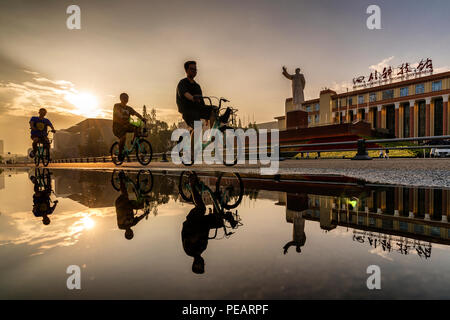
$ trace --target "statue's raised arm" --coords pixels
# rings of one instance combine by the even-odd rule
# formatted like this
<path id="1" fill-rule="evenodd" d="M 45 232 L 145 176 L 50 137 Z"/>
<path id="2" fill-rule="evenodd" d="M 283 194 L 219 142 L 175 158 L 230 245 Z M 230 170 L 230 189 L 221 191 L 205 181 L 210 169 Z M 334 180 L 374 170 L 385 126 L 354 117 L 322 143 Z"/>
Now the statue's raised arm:
<path id="1" fill-rule="evenodd" d="M 287 71 L 285 66 L 283 66 L 282 69 L 282 73 L 287 79 L 291 80 L 293 79 L 293 75 L 290 75 Z"/>
<path id="2" fill-rule="evenodd" d="M 286 66 L 282 66 L 282 74 L 288 79 L 292 81 L 292 104 L 298 107 L 304 102 L 304 93 L 303 93 L 306 83 L 304 75 L 300 73 L 301 69 L 300 68 L 296 68 L 295 70 L 295 74 L 291 75 L 287 72 Z"/>

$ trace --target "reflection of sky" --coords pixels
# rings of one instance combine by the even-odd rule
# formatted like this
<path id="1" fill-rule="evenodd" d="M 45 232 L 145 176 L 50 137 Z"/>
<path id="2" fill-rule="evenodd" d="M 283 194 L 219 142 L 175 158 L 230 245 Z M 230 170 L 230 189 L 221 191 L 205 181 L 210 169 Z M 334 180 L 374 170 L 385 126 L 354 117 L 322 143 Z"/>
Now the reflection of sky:
<path id="1" fill-rule="evenodd" d="M 125 240 L 123 230 L 118 230 L 115 208 L 89 209 L 69 199 L 59 198 L 60 203 L 51 218 L 51 224 L 47 227 L 31 213 L 32 189 L 26 173 L 6 177 L 6 188 L 0 191 L 0 203 L 4 204 L 0 218 L 0 298 L 145 298 L 158 299 L 177 298 L 196 299 L 321 298 L 450 298 L 447 288 L 450 283 L 450 277 L 446 271 L 450 258 L 448 247 L 433 245 L 432 259 L 423 262 L 415 255 L 392 254 L 387 257 L 378 250 L 352 240 L 353 230 L 340 227 L 325 233 L 317 222 L 306 221 L 305 231 L 307 239 L 300 255 L 292 248 L 284 256 L 282 246 L 292 240 L 293 225 L 286 222 L 285 207 L 276 205 L 276 200 L 261 199 L 255 202 L 246 199 L 238 209 L 243 225 L 228 239 L 210 240 L 204 255 L 206 274 L 196 275 L 191 272 L 192 258 L 185 254 L 181 240 L 182 223 L 192 206 L 172 201 L 158 207 L 158 215 L 142 221 L 134 227 L 135 237 L 132 241 Z M 73 264 L 82 266 L 82 290 L 78 292 L 65 289 L 66 267 Z M 382 273 L 382 290 L 377 293 L 366 289 L 366 267 L 372 264 L 380 265 Z"/>

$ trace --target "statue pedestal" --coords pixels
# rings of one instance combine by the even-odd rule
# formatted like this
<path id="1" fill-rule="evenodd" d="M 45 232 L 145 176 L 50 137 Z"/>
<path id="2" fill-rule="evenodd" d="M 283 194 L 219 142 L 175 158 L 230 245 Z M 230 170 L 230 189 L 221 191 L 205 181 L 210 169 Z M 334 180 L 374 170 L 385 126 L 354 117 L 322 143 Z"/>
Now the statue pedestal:
<path id="1" fill-rule="evenodd" d="M 293 99 L 291 98 L 287 98 L 285 102 L 285 115 L 287 112 L 301 110 L 301 104 L 299 105 L 294 105 L 293 103 Z"/>
<path id="2" fill-rule="evenodd" d="M 294 105 L 291 98 L 287 98 L 285 104 L 286 126 L 286 130 L 295 130 L 308 127 L 308 113 L 301 108 L 301 104 L 299 105 Z"/>

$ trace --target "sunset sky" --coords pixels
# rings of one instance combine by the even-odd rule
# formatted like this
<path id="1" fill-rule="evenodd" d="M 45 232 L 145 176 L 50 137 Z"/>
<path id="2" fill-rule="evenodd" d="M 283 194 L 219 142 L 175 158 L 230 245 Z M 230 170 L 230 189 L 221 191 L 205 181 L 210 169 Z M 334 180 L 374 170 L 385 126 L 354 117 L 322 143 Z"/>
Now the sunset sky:
<path id="1" fill-rule="evenodd" d="M 342 93 L 354 77 L 368 74 L 371 66 L 387 64 L 397 66 L 403 62 L 413 63 L 423 58 L 432 57 L 436 72 L 447 70 L 450 64 L 449 1 L 417 1 L 413 0 L 379 1 L 351 0 L 345 1 L 257 0 L 185 1 L 181 0 L 115 1 L 44 1 L 1 0 L 0 6 L 0 139 L 5 141 L 5 151 L 24 154 L 30 144 L 28 120 L 42 105 L 49 110 L 48 118 L 54 122 L 56 129 L 66 128 L 88 117 L 112 118 L 112 107 L 121 92 L 127 92 L 130 96 L 129 104 L 140 112 L 144 104 L 150 108 L 156 108 L 158 117 L 170 123 L 180 120 L 175 102 L 175 89 L 178 82 L 184 75 L 183 62 L 192 59 L 198 61 L 198 80 L 205 95 L 225 96 L 239 109 L 240 118 L 264 122 L 284 113 L 284 100 L 291 95 L 290 83 L 281 74 L 281 66 L 286 65 L 292 74 L 295 67 L 300 67 L 306 78 L 305 98 L 317 98 L 322 87 L 330 87 Z M 380 5 L 382 30 L 369 30 L 366 26 L 366 8 L 372 4 Z M 66 9 L 71 3 L 81 7 L 81 30 L 68 30 L 66 26 Z"/>

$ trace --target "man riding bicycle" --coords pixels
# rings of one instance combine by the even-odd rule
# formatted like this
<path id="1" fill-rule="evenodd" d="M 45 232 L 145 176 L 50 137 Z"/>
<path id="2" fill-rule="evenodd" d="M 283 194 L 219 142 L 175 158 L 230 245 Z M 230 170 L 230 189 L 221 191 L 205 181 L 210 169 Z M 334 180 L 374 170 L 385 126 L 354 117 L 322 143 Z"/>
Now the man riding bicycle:
<path id="1" fill-rule="evenodd" d="M 216 119 L 216 113 L 212 111 L 218 107 L 212 106 L 206 106 L 202 97 L 202 90 L 200 86 L 194 79 L 197 74 L 197 65 L 195 61 L 186 61 L 184 67 L 186 74 L 186 78 L 180 80 L 177 86 L 176 99 L 178 110 L 182 115 L 183 119 L 189 127 L 194 128 L 194 121 L 198 121 L 202 119 L 209 120 L 209 126 L 212 126 Z M 227 123 L 231 113 L 231 109 L 227 108 L 226 112 L 220 117 L 220 122 Z"/>
<path id="2" fill-rule="evenodd" d="M 49 126 L 54 134 L 56 131 L 53 126 L 49 119 L 45 118 L 47 111 L 45 108 L 39 108 L 39 117 L 33 116 L 30 120 L 31 138 L 33 141 L 32 146 L 33 150 L 30 153 L 30 157 L 33 158 L 37 151 L 37 143 L 43 143 L 44 147 L 49 151 L 50 147 L 50 143 L 48 139 L 48 134 L 47 129 Z"/>
<path id="3" fill-rule="evenodd" d="M 120 103 L 115 103 L 113 110 L 113 132 L 115 136 L 119 138 L 119 151 L 118 160 L 123 162 L 124 158 L 123 151 L 126 140 L 126 133 L 134 133 L 134 139 L 136 136 L 139 128 L 135 126 L 130 123 L 130 116 L 133 115 L 137 116 L 140 119 L 145 122 L 146 120 L 137 112 L 131 107 L 127 105 L 129 98 L 128 93 L 121 93 L 120 96 Z"/>

